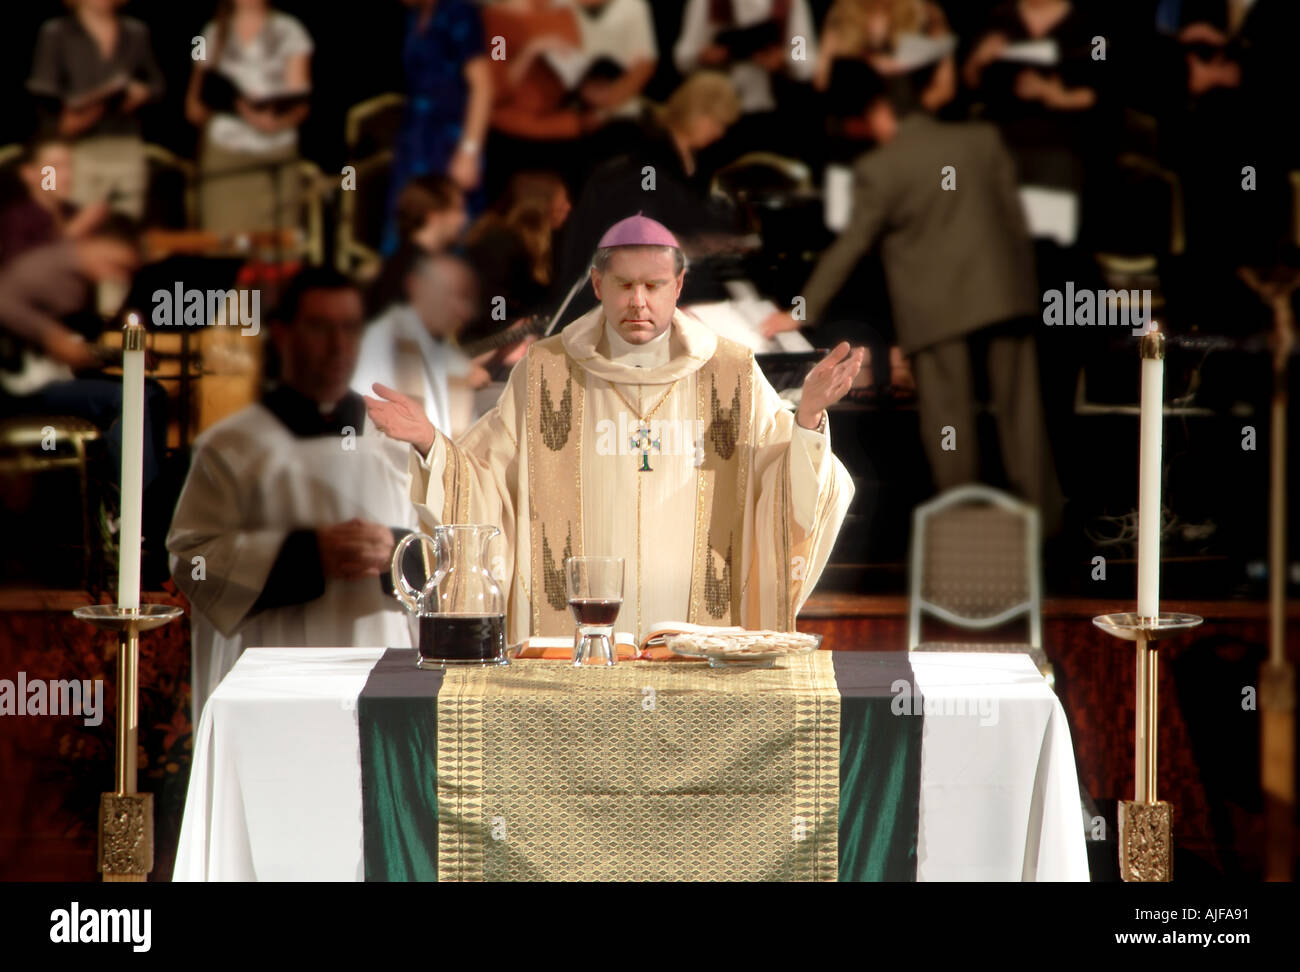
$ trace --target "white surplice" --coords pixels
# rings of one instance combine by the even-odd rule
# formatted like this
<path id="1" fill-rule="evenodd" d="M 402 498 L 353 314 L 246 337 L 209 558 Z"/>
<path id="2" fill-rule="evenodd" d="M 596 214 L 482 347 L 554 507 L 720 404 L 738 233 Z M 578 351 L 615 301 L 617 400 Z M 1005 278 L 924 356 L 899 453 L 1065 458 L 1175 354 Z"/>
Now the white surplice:
<path id="1" fill-rule="evenodd" d="M 418 526 L 409 499 L 408 447 L 380 434 L 366 417 L 359 435 L 297 437 L 268 409 L 258 402 L 211 427 L 196 440 L 192 466 L 180 496 L 167 540 L 173 578 L 192 604 L 192 712 L 196 725 L 204 703 L 247 646 L 324 647 L 369 646 L 409 647 L 414 641 L 406 612 L 394 598 L 384 594 L 378 577 L 347 580 L 326 577 L 324 595 L 308 602 L 250 613 L 291 530 L 319 528 L 355 518 L 410 530 Z"/>
<path id="2" fill-rule="evenodd" d="M 374 396 L 372 386 L 376 381 L 422 400 L 426 415 L 436 428 L 450 435 L 456 435 L 467 427 L 472 417 L 472 401 L 453 401 L 451 380 L 466 378 L 472 362 L 458 347 L 433 337 L 410 305 L 398 303 L 393 305 L 367 326 L 362 339 L 358 363 L 353 376 L 351 388 L 361 394 Z"/>

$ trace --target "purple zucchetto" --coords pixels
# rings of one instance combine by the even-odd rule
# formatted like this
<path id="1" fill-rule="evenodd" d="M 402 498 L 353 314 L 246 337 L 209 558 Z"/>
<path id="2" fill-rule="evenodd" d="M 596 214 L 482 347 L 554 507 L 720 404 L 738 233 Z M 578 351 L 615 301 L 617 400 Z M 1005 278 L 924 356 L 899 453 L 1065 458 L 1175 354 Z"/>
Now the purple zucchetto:
<path id="1" fill-rule="evenodd" d="M 669 229 L 655 220 L 638 213 L 615 223 L 604 233 L 598 244 L 598 249 L 623 246 L 665 246 L 681 249 L 680 244 Z"/>

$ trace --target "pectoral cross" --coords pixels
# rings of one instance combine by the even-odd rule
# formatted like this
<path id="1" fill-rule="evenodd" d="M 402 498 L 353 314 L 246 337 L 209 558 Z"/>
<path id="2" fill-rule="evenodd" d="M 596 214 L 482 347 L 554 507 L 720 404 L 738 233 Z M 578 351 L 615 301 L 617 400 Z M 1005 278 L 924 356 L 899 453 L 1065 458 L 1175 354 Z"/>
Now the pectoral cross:
<path id="1" fill-rule="evenodd" d="M 638 471 L 654 471 L 649 464 L 650 448 L 658 449 L 662 448 L 659 439 L 651 437 L 651 430 L 644 421 L 638 425 L 635 436 L 629 440 L 632 449 L 640 453 L 641 464 Z"/>

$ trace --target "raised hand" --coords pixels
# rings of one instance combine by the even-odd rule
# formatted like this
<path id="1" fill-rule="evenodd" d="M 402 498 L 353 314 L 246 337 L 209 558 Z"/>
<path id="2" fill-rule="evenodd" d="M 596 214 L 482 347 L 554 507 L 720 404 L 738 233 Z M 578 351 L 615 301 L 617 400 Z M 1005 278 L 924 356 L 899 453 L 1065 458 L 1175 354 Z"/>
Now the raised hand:
<path id="1" fill-rule="evenodd" d="M 803 384 L 801 400 L 796 416 L 796 421 L 805 428 L 814 429 L 820 424 L 821 414 L 824 409 L 844 397 L 861 367 L 865 356 L 865 347 L 851 348 L 847 341 L 842 341 L 810 371 Z"/>
<path id="2" fill-rule="evenodd" d="M 379 399 L 362 396 L 371 420 L 379 431 L 393 439 L 410 443 L 416 447 L 422 455 L 427 455 L 436 438 L 436 431 L 420 404 L 414 398 L 382 384 L 376 383 L 372 386 Z"/>

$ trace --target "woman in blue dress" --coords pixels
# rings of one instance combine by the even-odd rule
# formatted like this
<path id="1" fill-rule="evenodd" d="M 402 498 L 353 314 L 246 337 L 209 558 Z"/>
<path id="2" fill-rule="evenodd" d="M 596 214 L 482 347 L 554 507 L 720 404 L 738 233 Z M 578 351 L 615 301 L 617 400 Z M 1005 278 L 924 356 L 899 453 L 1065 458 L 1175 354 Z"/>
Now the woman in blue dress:
<path id="1" fill-rule="evenodd" d="M 412 8 L 402 51 L 408 89 L 408 100 L 396 143 L 388 197 L 388 215 L 381 250 L 390 256 L 398 244 L 394 204 L 404 185 L 412 178 L 432 172 L 446 174 L 463 188 L 470 213 L 478 212 L 484 205 L 481 195 L 482 150 L 486 135 L 493 94 L 480 14 L 471 0 L 404 0 Z"/>

